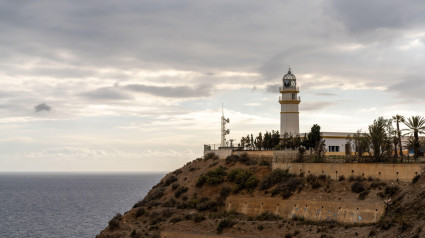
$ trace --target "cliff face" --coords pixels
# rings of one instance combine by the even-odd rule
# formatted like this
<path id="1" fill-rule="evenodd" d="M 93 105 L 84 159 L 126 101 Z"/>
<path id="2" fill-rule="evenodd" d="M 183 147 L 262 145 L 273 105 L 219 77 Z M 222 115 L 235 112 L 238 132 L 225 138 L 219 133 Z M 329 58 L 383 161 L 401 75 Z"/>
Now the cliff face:
<path id="1" fill-rule="evenodd" d="M 211 154 L 202 159 L 194 160 L 181 168 L 168 174 L 140 201 L 135 204 L 133 208 L 122 216 L 118 215 L 111 220 L 108 226 L 96 237 L 160 237 L 162 232 L 162 237 L 184 237 L 176 234 L 186 234 L 186 237 L 211 237 L 218 235 L 225 237 L 333 237 L 352 236 L 365 237 L 371 236 L 386 237 L 421 234 L 420 226 L 425 217 L 423 202 L 425 181 L 421 178 L 414 184 L 399 182 L 386 182 L 363 179 L 359 177 L 346 178 L 335 181 L 326 176 L 306 176 L 302 174 L 290 174 L 284 170 L 272 170 L 268 161 L 251 159 L 246 156 L 234 156 L 222 161 Z M 389 204 L 382 219 L 376 218 L 377 224 L 354 223 L 346 219 L 349 223 L 341 223 L 319 210 L 328 210 L 320 205 L 322 201 L 334 204 L 381 204 L 382 210 Z M 317 206 L 315 211 L 305 207 L 304 203 L 295 203 L 311 214 L 310 218 L 303 213 L 297 212 L 297 207 L 278 212 L 275 207 L 295 201 L 306 201 Z M 254 208 L 245 213 L 244 207 L 248 208 L 249 204 L 240 204 L 239 209 L 229 209 L 229 201 L 246 201 L 259 204 L 260 208 Z M 268 201 L 274 201 L 273 206 L 266 206 Z M 348 216 L 349 214 L 339 213 L 339 216 Z M 334 209 L 342 209 L 336 205 Z"/>

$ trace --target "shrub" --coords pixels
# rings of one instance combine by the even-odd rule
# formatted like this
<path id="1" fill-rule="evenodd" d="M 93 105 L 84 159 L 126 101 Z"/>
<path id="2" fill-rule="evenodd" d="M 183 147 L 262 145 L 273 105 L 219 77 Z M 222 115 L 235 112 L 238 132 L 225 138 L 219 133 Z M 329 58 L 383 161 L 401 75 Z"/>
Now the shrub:
<path id="1" fill-rule="evenodd" d="M 358 199 L 360 200 L 364 200 L 367 196 L 369 193 L 369 192 L 370 191 L 366 190 L 360 193 Z"/>
<path id="2" fill-rule="evenodd" d="M 262 166 L 270 166 L 270 162 L 268 161 L 263 159 L 263 160 L 260 161 L 259 165 Z"/>
<path id="3" fill-rule="evenodd" d="M 244 164 L 247 165 L 254 165 L 258 163 L 256 161 L 251 159 L 248 155 L 247 153 L 242 153 L 239 158 L 239 162 Z"/>
<path id="4" fill-rule="evenodd" d="M 169 199 L 165 201 L 162 205 L 164 207 L 172 207 L 176 206 L 176 202 L 177 203 L 175 199 L 173 198 L 169 198 Z"/>
<path id="5" fill-rule="evenodd" d="M 398 186 L 394 185 L 396 186 L 387 186 L 385 189 L 385 194 L 390 196 L 391 197 L 397 193 L 398 193 L 399 189 L 400 190 Z"/>
<path id="6" fill-rule="evenodd" d="M 145 214 L 145 210 L 143 208 L 139 207 L 136 212 L 135 215 L 137 217 L 143 216 Z"/>
<path id="7" fill-rule="evenodd" d="M 317 177 L 315 175 L 311 174 L 309 174 L 306 179 L 307 183 L 308 181 L 309 183 L 317 180 Z"/>
<path id="8" fill-rule="evenodd" d="M 239 162 L 246 165 L 252 165 L 257 164 L 256 160 L 251 159 L 248 155 L 247 153 L 243 153 L 239 156 L 235 155 L 233 155 L 226 157 L 225 162 L 226 160 L 226 164 L 232 164 L 238 162 Z"/>
<path id="9" fill-rule="evenodd" d="M 385 187 L 387 184 L 384 182 L 373 182 L 370 184 L 370 188 L 375 189 L 373 188 L 381 187 Z"/>
<path id="10" fill-rule="evenodd" d="M 344 181 L 345 180 L 345 176 L 344 175 L 340 175 L 342 176 L 339 176 L 338 180 L 340 181 Z"/>
<path id="11" fill-rule="evenodd" d="M 197 169 L 193 167 L 192 166 L 189 170 L 189 172 L 195 171 Z"/>
<path id="12" fill-rule="evenodd" d="M 119 227 L 119 225 L 123 218 L 121 214 L 119 213 L 117 213 L 109 222 L 109 227 L 112 231 L 113 230 Z"/>
<path id="13" fill-rule="evenodd" d="M 312 189 L 316 189 L 321 187 L 321 185 L 318 181 L 314 181 L 312 182 L 311 183 Z"/>
<path id="14" fill-rule="evenodd" d="M 218 208 L 219 204 L 217 201 L 213 200 L 207 200 L 202 202 L 201 202 L 197 205 L 196 209 L 199 211 L 207 211 L 205 210 L 217 211 L 217 206 Z"/>
<path id="15" fill-rule="evenodd" d="M 414 184 L 419 180 L 420 176 L 421 175 L 416 175 L 412 180 L 412 184 Z"/>
<path id="16" fill-rule="evenodd" d="M 221 234 L 224 229 L 227 228 L 231 227 L 236 223 L 229 219 L 224 219 L 218 224 L 217 229 L 217 234 Z"/>
<path id="17" fill-rule="evenodd" d="M 175 197 L 178 198 L 180 197 L 180 195 L 188 191 L 188 188 L 186 187 L 180 187 L 175 193 Z"/>
<path id="18" fill-rule="evenodd" d="M 173 183 L 172 188 L 172 190 L 174 190 L 178 188 L 179 186 L 179 184 L 177 183 Z"/>
<path id="19" fill-rule="evenodd" d="M 204 175 L 201 175 L 198 179 L 196 186 L 201 187 L 206 183 L 210 185 L 216 185 L 221 183 L 224 182 L 224 179 L 227 174 L 222 166 L 221 166 L 209 171 Z"/>
<path id="20" fill-rule="evenodd" d="M 182 220 L 182 217 L 180 216 L 173 216 L 170 220 L 171 223 L 176 223 Z"/>
<path id="21" fill-rule="evenodd" d="M 163 186 L 166 187 L 168 186 L 172 183 L 178 180 L 177 177 L 176 177 L 172 175 L 168 177 L 167 178 L 164 183 Z"/>
<path id="22" fill-rule="evenodd" d="M 358 181 L 354 183 L 353 183 L 351 187 L 352 192 L 359 193 L 360 193 L 366 190 L 366 189 L 363 183 L 362 182 L 358 182 Z"/>
<path id="23" fill-rule="evenodd" d="M 322 174 L 317 177 L 319 180 L 326 181 L 327 180 L 327 176 L 324 174 Z"/>
<path id="24" fill-rule="evenodd" d="M 284 183 L 277 186 L 272 192 L 272 196 L 276 195 L 277 194 L 281 194 L 283 199 L 289 198 L 297 189 L 301 190 L 304 183 L 304 180 L 299 178 L 290 178 L 289 180 Z"/>
<path id="25" fill-rule="evenodd" d="M 361 176 L 356 176 L 352 175 L 349 177 L 349 181 L 351 182 L 356 181 L 360 182 L 366 180 L 366 179 Z"/>
<path id="26" fill-rule="evenodd" d="M 268 211 L 264 211 L 266 212 L 263 212 L 255 218 L 256 220 L 261 221 L 273 221 L 279 220 L 283 219 L 279 216 L 272 213 Z"/>
<path id="27" fill-rule="evenodd" d="M 200 213 L 198 213 L 193 216 L 193 221 L 197 223 L 202 221 L 206 219 L 204 215 Z"/>
<path id="28" fill-rule="evenodd" d="M 263 230 L 264 228 L 265 227 L 261 224 L 257 226 L 258 231 L 259 230 Z"/>
<path id="29" fill-rule="evenodd" d="M 211 152 L 212 153 L 209 153 L 204 156 L 204 160 L 206 161 L 211 159 L 214 160 L 218 160 L 219 158 L 216 154 Z"/>
<path id="30" fill-rule="evenodd" d="M 148 194 L 143 200 L 136 203 L 133 207 L 134 208 L 140 207 L 146 205 L 151 202 L 155 200 L 160 199 L 164 194 L 165 188 L 163 187 L 158 188 L 158 187 L 156 188 L 151 190 Z"/>
<path id="31" fill-rule="evenodd" d="M 236 185 L 235 191 L 237 192 L 244 189 L 250 190 L 254 189 L 257 185 L 258 184 L 258 180 L 255 176 L 250 170 L 242 169 L 233 169 L 227 176 L 230 182 L 234 182 Z"/>
<path id="32" fill-rule="evenodd" d="M 231 188 L 227 187 L 222 187 L 220 194 L 220 200 L 224 201 L 230 194 L 232 190 Z"/>
<path id="33" fill-rule="evenodd" d="M 278 183 L 286 182 L 289 178 L 294 177 L 294 175 L 289 173 L 289 171 L 287 168 L 286 170 L 280 169 L 275 169 L 262 181 L 261 188 L 262 190 L 267 189 Z"/>

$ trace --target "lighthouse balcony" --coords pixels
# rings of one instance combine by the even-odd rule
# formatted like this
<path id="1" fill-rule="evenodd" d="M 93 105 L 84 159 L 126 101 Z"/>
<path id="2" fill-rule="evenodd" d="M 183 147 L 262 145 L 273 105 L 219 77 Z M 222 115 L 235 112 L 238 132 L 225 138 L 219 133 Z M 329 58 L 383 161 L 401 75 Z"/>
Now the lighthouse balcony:
<path id="1" fill-rule="evenodd" d="M 299 93 L 299 87 L 279 87 L 280 94 L 281 93 Z"/>
<path id="2" fill-rule="evenodd" d="M 299 104 L 301 102 L 301 98 L 299 97 L 298 97 L 294 99 L 290 99 L 279 97 L 279 103 L 282 104 Z"/>

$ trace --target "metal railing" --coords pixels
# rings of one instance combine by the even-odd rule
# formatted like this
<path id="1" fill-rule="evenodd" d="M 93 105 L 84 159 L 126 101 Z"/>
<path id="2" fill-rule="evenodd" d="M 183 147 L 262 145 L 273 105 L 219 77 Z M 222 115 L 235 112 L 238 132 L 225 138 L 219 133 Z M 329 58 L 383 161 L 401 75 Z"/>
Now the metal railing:
<path id="1" fill-rule="evenodd" d="M 279 87 L 279 91 L 287 91 L 285 90 L 289 91 L 293 91 L 295 89 L 297 91 L 299 91 L 299 87 L 294 87 L 296 88 L 292 87 L 286 88 L 288 87 L 284 88 L 285 87 Z"/>
<path id="2" fill-rule="evenodd" d="M 301 97 L 299 96 L 298 95 L 297 99 L 282 99 L 281 95 L 280 97 L 279 95 L 279 101 L 292 101 L 290 100 L 297 101 L 295 100 L 301 101 Z"/>

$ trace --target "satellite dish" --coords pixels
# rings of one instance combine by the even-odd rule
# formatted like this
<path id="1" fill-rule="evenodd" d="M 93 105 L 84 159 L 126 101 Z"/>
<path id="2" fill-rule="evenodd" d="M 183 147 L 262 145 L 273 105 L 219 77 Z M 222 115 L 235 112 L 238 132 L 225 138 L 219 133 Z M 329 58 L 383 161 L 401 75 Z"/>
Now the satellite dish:
<path id="1" fill-rule="evenodd" d="M 230 134 L 230 129 L 227 129 L 226 132 L 226 134 Z"/>
<path id="2" fill-rule="evenodd" d="M 227 123 L 231 122 L 230 121 L 229 118 L 226 119 Z"/>

